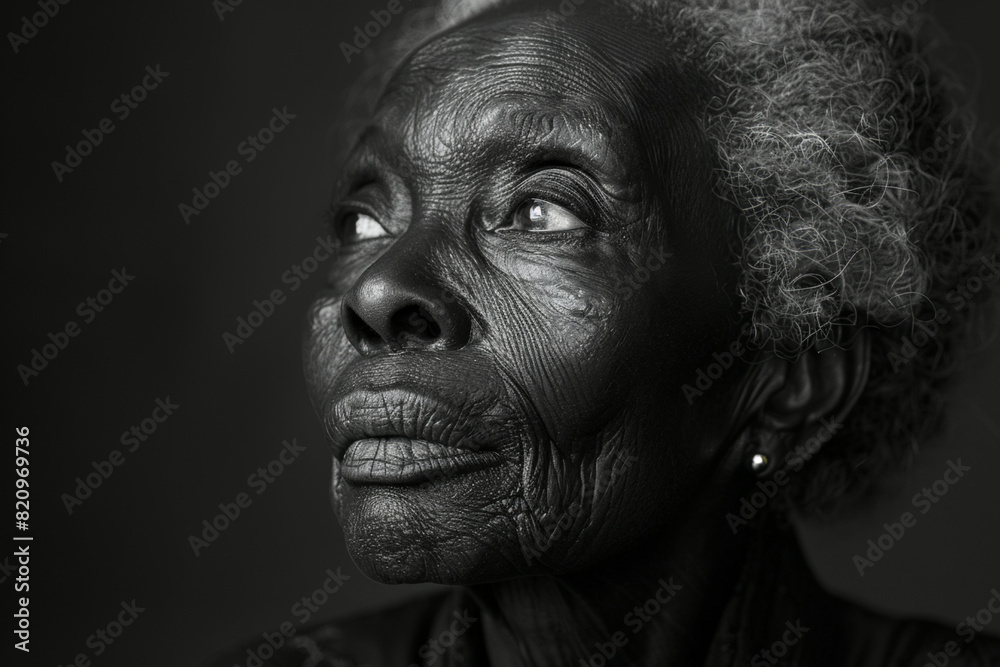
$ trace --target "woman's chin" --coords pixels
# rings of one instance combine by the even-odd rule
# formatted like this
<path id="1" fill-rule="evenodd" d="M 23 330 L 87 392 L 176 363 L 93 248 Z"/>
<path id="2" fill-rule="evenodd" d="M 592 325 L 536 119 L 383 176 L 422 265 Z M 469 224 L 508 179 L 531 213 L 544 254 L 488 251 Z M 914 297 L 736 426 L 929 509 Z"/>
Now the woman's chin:
<path id="1" fill-rule="evenodd" d="M 337 512 L 344 531 L 347 548 L 356 565 L 366 576 L 383 583 L 397 584 L 432 583 L 455 585 L 469 585 L 514 576 L 510 557 L 500 557 L 500 549 L 490 544 L 518 543 L 513 536 L 495 535 L 489 528 L 497 525 L 496 516 L 484 516 L 484 510 L 450 494 L 434 490 L 380 485 L 354 485 L 344 482 L 339 486 Z"/>

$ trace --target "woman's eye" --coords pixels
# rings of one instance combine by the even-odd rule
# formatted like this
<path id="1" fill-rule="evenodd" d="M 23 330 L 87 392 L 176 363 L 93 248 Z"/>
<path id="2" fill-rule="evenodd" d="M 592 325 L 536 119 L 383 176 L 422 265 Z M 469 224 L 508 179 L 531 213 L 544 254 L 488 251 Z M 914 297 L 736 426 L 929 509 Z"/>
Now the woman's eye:
<path id="1" fill-rule="evenodd" d="M 538 199 L 530 199 L 520 206 L 509 223 L 498 228 L 498 231 L 514 230 L 534 232 L 556 232 L 589 227 L 573 213 L 560 205 Z"/>
<path id="2" fill-rule="evenodd" d="M 344 219 L 341 230 L 342 240 L 343 244 L 351 244 L 388 236 L 388 233 L 382 225 L 372 216 L 362 213 L 355 212 L 347 215 Z"/>

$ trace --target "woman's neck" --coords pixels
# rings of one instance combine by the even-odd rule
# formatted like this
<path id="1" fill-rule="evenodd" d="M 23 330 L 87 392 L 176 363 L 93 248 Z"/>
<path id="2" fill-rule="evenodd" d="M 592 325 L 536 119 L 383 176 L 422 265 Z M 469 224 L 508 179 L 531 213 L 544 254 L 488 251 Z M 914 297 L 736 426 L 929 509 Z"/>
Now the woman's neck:
<path id="1" fill-rule="evenodd" d="M 472 588 L 483 613 L 483 637 L 494 664 L 579 666 L 611 664 L 628 665 L 702 665 L 711 650 L 715 633 L 734 595 L 749 557 L 760 558 L 762 552 L 798 547 L 761 537 L 751 524 L 734 530 L 726 518 L 730 512 L 739 512 L 740 490 L 717 488 L 706 494 L 665 533 L 586 571 L 560 576 L 524 577 Z"/>

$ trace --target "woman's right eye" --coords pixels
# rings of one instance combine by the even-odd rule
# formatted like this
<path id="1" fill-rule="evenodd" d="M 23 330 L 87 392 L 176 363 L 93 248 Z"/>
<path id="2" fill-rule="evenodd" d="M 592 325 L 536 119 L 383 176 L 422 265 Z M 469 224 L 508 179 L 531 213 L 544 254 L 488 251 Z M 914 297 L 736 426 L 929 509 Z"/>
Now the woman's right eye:
<path id="1" fill-rule="evenodd" d="M 346 215 L 343 219 L 340 229 L 341 242 L 346 245 L 358 244 L 365 241 L 389 236 L 388 232 L 374 217 L 364 213 L 353 212 Z"/>

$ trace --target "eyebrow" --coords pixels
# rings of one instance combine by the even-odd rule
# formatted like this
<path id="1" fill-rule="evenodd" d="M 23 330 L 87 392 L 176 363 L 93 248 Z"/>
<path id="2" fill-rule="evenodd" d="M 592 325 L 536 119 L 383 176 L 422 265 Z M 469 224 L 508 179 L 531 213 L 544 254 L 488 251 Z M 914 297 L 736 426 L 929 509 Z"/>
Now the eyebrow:
<path id="1" fill-rule="evenodd" d="M 610 125 L 591 112 L 573 109 L 556 112 L 537 104 L 532 104 L 522 96 L 518 99 L 493 104 L 476 115 L 471 124 L 471 133 L 476 139 L 477 148 L 487 149 L 504 148 L 527 149 L 530 161 L 539 161 L 545 156 L 579 165 L 608 178 L 616 176 L 621 169 L 609 169 L 607 163 L 610 159 L 620 168 L 619 160 L 612 149 L 612 133 Z"/>
<path id="2" fill-rule="evenodd" d="M 518 153 L 521 168 L 532 169 L 550 165 L 578 168 L 604 186 L 612 197 L 626 199 L 634 198 L 634 185 L 628 177 L 626 156 L 617 154 L 612 148 L 614 137 L 611 125 L 590 110 L 571 108 L 557 112 L 532 101 L 529 96 L 519 94 L 515 99 L 493 100 L 485 108 L 460 110 L 468 113 L 469 119 L 451 126 L 459 125 L 460 149 L 479 154 Z M 363 130 L 348 157 L 350 168 L 344 175 L 347 180 L 358 183 L 381 168 L 393 166 L 392 150 L 400 139 L 405 143 L 417 144 L 412 127 L 402 130 L 405 136 L 400 137 L 398 128 L 390 128 L 376 121 Z M 407 149 L 403 154 L 410 156 L 415 152 Z"/>

